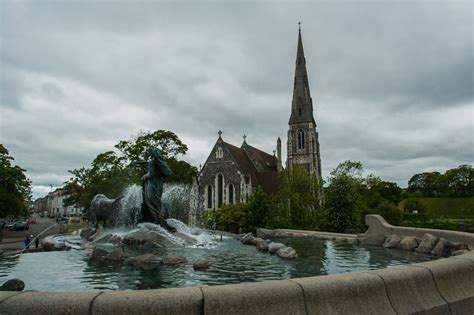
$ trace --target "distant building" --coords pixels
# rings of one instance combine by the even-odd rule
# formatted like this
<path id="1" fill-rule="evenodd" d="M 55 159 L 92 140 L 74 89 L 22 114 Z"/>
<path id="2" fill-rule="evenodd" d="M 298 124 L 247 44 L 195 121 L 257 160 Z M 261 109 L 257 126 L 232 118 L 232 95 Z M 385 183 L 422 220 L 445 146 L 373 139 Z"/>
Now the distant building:
<path id="1" fill-rule="evenodd" d="M 66 215 L 67 216 L 77 216 L 82 215 L 83 209 L 73 206 L 66 206 L 64 201 L 68 196 L 63 188 L 59 188 L 52 192 L 50 192 L 47 196 L 40 198 L 36 199 L 34 203 L 34 208 L 36 212 L 45 214 L 49 217 L 54 217 Z"/>

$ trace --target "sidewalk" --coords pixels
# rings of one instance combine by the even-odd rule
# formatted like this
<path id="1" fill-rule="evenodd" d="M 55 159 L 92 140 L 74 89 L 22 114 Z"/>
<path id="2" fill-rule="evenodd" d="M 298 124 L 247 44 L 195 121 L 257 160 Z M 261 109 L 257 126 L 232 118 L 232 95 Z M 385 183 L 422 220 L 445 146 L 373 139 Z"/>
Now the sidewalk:
<path id="1" fill-rule="evenodd" d="M 31 235 L 35 236 L 42 232 L 42 231 L 57 223 L 52 219 L 35 217 L 38 223 L 30 224 L 29 226 L 29 230 L 25 231 L 10 231 L 6 229 L 0 232 L 3 232 L 3 238 L 0 244 L 0 251 L 13 252 L 23 250 L 24 246 L 23 242 L 26 238 L 26 237 Z M 39 248 L 41 248 L 41 241 L 44 237 L 55 234 L 59 234 L 59 226 L 52 228 L 40 236 L 40 244 Z M 35 249 L 35 245 L 34 240 L 30 245 L 30 252 Z"/>

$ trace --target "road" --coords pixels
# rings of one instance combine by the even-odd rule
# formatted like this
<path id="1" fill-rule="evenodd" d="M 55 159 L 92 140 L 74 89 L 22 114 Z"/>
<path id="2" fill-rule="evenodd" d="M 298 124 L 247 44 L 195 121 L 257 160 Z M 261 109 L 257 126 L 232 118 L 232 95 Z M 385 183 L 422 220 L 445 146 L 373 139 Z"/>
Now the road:
<path id="1" fill-rule="evenodd" d="M 24 245 L 23 242 L 27 236 L 31 235 L 35 236 L 42 232 L 42 231 L 56 223 L 54 219 L 46 218 L 42 218 L 35 214 L 30 219 L 36 219 L 36 223 L 29 224 L 29 230 L 25 231 L 10 231 L 7 229 L 3 229 L 3 239 L 0 245 L 0 250 L 7 251 L 15 251 L 23 249 Z M 57 225 L 50 229 L 40 236 L 40 245 L 42 239 L 47 236 L 55 234 L 59 234 L 59 226 Z M 34 248 L 35 246 L 33 241 L 29 248 Z"/>

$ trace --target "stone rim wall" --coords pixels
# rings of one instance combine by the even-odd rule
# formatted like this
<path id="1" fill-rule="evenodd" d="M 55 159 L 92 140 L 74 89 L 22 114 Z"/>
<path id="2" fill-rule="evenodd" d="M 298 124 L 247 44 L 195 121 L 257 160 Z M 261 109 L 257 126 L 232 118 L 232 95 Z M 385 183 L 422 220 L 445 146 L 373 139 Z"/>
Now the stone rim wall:
<path id="1" fill-rule="evenodd" d="M 474 251 L 461 255 L 427 262 L 371 271 L 254 283 L 245 283 L 217 286 L 137 291 L 77 292 L 0 292 L 0 314 L 142 314 L 146 313 L 167 314 L 359 314 L 408 314 L 412 313 L 471 314 L 474 309 Z M 427 232 L 452 241 L 467 243 L 472 250 L 474 243 L 474 234 L 446 231 L 396 227 L 390 225 L 380 216 L 370 215 L 365 218 L 369 228 L 365 235 L 376 234 L 394 234 L 416 236 Z"/>

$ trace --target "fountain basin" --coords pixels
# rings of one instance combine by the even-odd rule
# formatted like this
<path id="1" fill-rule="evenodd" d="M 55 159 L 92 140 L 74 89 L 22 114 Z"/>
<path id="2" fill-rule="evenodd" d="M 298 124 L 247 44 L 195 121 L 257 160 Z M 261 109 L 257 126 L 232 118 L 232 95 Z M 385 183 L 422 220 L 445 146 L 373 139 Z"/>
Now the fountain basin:
<path id="1" fill-rule="evenodd" d="M 419 311 L 464 314 L 471 312 L 474 307 L 474 252 L 444 259 L 395 267 L 387 269 L 324 276 L 296 278 L 284 280 L 214 286 L 205 286 L 189 288 L 136 291 L 100 292 L 0 292 L 0 313 L 49 313 L 53 312 L 137 314 L 153 311 L 161 313 L 186 314 L 282 314 L 314 314 L 343 313 L 360 314 L 375 313 L 380 314 L 411 313 Z M 391 234 L 396 227 L 389 226 L 380 216 L 369 216 L 365 219 L 369 225 L 368 235 L 373 232 Z M 474 249 L 474 235 L 461 232 L 430 230 L 432 234 L 438 233 L 448 240 L 457 241 L 461 240 L 469 245 L 470 249 Z M 410 235 L 426 233 L 425 229 L 405 228 L 400 231 Z"/>

